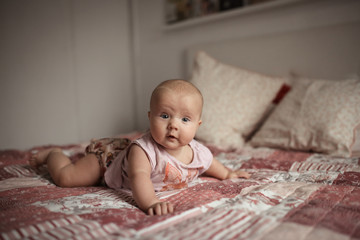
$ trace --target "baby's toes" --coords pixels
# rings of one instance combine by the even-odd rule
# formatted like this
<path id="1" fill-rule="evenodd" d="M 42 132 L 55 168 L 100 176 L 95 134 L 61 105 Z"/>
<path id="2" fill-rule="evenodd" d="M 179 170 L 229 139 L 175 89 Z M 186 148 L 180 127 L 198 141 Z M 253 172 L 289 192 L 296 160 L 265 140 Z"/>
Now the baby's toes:
<path id="1" fill-rule="evenodd" d="M 28 164 L 32 167 L 36 168 L 37 166 L 37 161 L 35 156 L 33 154 L 28 161 Z"/>

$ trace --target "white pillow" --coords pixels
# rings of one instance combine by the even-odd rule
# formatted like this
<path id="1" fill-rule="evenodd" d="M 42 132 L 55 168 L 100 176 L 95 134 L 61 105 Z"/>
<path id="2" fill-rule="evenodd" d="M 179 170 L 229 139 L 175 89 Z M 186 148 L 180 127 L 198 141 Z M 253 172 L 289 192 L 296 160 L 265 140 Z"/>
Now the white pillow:
<path id="1" fill-rule="evenodd" d="M 335 156 L 348 157 L 358 155 L 360 150 L 359 138 L 360 114 L 360 81 L 355 78 L 341 81 L 337 81 L 306 79 L 295 79 L 292 89 L 280 103 L 258 132 L 254 136 L 250 143 L 254 146 L 258 146 L 277 147 L 296 150 L 320 152 Z"/>
<path id="2" fill-rule="evenodd" d="M 202 117 L 203 122 L 198 131 L 196 137 L 208 144 L 224 149 L 242 148 L 247 137 L 251 134 L 268 111 L 272 101 L 283 84 L 285 80 L 281 78 L 272 77 L 224 64 L 214 59 L 204 52 L 199 52 L 196 56 L 191 82 L 199 88 L 203 95 L 204 99 L 204 105 Z"/>

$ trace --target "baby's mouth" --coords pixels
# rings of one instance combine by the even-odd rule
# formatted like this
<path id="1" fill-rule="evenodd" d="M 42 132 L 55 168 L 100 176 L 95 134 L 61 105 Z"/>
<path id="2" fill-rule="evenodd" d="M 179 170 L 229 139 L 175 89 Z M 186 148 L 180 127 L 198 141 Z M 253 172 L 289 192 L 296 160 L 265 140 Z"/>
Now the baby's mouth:
<path id="1" fill-rule="evenodd" d="M 168 135 L 167 138 L 172 139 L 174 139 L 175 141 L 176 137 L 172 135 Z"/>

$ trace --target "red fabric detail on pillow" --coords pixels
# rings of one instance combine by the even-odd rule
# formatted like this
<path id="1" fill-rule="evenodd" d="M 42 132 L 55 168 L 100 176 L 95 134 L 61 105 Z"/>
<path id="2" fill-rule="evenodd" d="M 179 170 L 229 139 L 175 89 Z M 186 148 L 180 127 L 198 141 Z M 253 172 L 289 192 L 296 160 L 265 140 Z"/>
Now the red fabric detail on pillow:
<path id="1" fill-rule="evenodd" d="M 291 86 L 290 86 L 285 83 L 281 86 L 281 87 L 276 96 L 273 100 L 272 103 L 275 104 L 279 104 L 280 102 L 291 89 Z"/>

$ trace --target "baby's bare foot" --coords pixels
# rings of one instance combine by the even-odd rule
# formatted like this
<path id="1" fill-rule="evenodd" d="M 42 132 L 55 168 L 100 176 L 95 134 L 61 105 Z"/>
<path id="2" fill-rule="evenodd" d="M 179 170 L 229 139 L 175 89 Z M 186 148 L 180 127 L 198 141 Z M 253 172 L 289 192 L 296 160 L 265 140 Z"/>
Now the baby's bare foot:
<path id="1" fill-rule="evenodd" d="M 46 163 L 48 155 L 53 151 L 61 151 L 61 150 L 54 148 L 50 148 L 48 149 L 47 149 L 34 153 L 29 160 L 29 165 L 32 167 L 37 168 Z"/>

